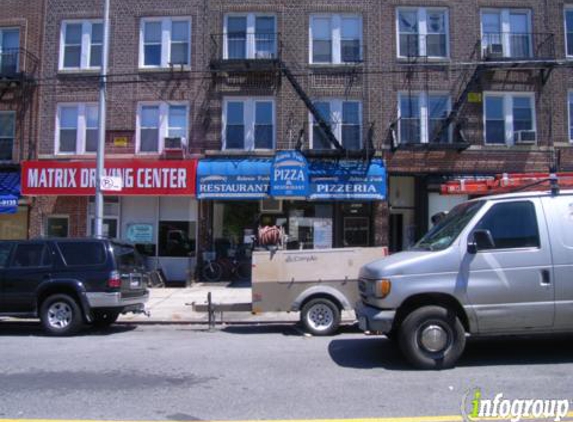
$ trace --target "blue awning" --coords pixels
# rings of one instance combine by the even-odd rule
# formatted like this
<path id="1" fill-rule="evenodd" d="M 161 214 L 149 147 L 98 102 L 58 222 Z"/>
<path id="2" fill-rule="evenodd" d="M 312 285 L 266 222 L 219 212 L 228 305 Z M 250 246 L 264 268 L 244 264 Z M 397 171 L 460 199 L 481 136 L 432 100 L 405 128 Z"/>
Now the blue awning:
<path id="1" fill-rule="evenodd" d="M 20 195 L 20 176 L 19 172 L 0 172 L 0 214 L 13 214 L 17 212 L 18 208 L 18 202 Z"/>
<path id="2" fill-rule="evenodd" d="M 268 197 L 270 186 L 270 177 L 272 160 L 267 158 L 242 158 L 229 158 L 221 159 L 213 158 L 200 160 L 197 169 L 197 199 L 264 199 Z"/>
<path id="3" fill-rule="evenodd" d="M 386 170 L 382 159 L 373 159 L 369 161 L 355 160 L 314 160 L 310 162 L 309 170 L 310 176 L 310 199 L 321 200 L 386 200 Z"/>

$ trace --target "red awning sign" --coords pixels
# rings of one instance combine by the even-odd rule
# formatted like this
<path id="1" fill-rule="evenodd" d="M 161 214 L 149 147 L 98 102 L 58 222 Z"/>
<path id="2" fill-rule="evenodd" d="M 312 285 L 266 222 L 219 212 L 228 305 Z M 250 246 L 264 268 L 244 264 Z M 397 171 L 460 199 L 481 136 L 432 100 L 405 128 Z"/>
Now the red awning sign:
<path id="1" fill-rule="evenodd" d="M 105 165 L 105 176 L 121 178 L 122 188 L 120 192 L 112 192 L 119 195 L 195 195 L 195 185 L 197 160 L 164 160 L 154 161 L 132 160 L 108 161 Z M 24 161 L 22 165 L 22 194 L 27 196 L 48 195 L 94 195 L 96 183 L 96 165 L 95 161 L 72 162 L 50 161 Z"/>

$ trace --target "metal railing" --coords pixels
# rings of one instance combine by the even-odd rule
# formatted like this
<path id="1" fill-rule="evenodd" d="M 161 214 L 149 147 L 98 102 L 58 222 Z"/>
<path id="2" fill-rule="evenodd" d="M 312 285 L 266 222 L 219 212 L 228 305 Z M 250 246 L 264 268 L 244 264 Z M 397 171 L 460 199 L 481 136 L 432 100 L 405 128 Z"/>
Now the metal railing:
<path id="1" fill-rule="evenodd" d="M 544 59 L 551 60 L 555 59 L 555 49 L 554 34 L 547 33 L 511 32 L 489 32 L 482 35 L 481 40 L 481 45 L 482 59 L 491 61 L 502 60 L 519 60 Z"/>
<path id="2" fill-rule="evenodd" d="M 280 59 L 281 48 L 280 37 L 280 33 L 242 32 L 229 32 L 222 34 L 211 34 L 212 45 L 211 58 L 215 60 L 276 60 Z"/>
<path id="3" fill-rule="evenodd" d="M 0 51 L 0 78 L 12 78 L 20 76 L 22 74 L 26 74 L 30 75 L 35 74 L 38 67 L 38 58 L 23 48 L 18 48 L 16 49 L 8 49 Z"/>

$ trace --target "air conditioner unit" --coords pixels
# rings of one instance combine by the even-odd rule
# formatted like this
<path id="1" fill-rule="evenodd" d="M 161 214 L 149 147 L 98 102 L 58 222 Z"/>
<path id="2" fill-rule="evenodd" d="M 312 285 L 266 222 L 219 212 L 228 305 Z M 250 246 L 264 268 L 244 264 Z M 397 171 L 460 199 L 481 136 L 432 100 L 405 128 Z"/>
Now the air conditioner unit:
<path id="1" fill-rule="evenodd" d="M 178 137 L 168 137 L 164 138 L 164 149 L 167 150 L 180 150 L 184 149 L 184 138 Z"/>
<path id="2" fill-rule="evenodd" d="M 514 140 L 515 144 L 533 144 L 537 141 L 536 131 L 532 130 L 521 130 L 523 131 L 518 131 L 514 133 Z"/>
<path id="3" fill-rule="evenodd" d="M 265 200 L 261 200 L 260 207 L 260 211 L 263 213 L 281 213 L 282 211 L 282 202 L 281 200 L 269 199 L 263 199 Z"/>
<path id="4" fill-rule="evenodd" d="M 503 50 L 503 45 L 501 44 L 494 43 L 492 44 L 488 44 L 486 48 L 486 58 L 490 59 L 499 58 L 503 58 L 504 51 Z"/>

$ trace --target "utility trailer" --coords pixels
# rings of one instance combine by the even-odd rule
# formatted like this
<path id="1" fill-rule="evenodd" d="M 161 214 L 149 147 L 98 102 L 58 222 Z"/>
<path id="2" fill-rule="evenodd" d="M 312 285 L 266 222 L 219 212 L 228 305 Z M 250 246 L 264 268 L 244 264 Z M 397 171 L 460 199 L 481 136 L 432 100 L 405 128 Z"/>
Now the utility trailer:
<path id="1" fill-rule="evenodd" d="M 210 299 L 204 304 L 192 304 L 194 312 L 208 312 L 210 324 L 214 324 L 214 315 L 218 312 L 248 311 L 257 314 L 268 312 L 300 312 L 302 325 L 313 335 L 331 335 L 338 330 L 341 320 L 341 311 L 346 310 L 352 311 L 359 299 L 358 284 L 358 271 L 363 265 L 386 256 L 388 252 L 386 247 L 367 247 L 361 248 L 321 249 L 305 250 L 270 250 L 254 251 L 252 255 L 252 301 L 247 303 L 213 304 Z"/>

